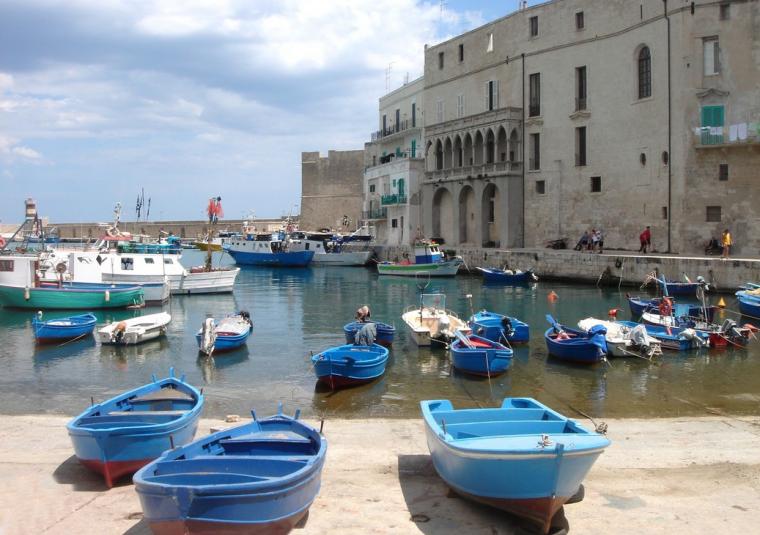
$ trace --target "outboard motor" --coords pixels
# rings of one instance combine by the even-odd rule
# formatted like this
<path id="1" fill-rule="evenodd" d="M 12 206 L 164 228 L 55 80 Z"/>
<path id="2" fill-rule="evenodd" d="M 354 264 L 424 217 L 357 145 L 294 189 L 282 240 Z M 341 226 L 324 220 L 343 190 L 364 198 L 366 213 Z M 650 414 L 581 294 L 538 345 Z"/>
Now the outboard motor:
<path id="1" fill-rule="evenodd" d="M 250 314 L 248 311 L 242 310 L 239 312 L 239 316 L 244 319 L 244 320 L 250 324 L 252 323 L 251 320 Z"/>
<path id="2" fill-rule="evenodd" d="M 505 315 L 501 321 L 502 328 L 506 337 L 510 337 L 514 335 L 515 330 L 510 318 Z"/>
<path id="3" fill-rule="evenodd" d="M 214 348 L 216 337 L 216 332 L 214 320 L 213 318 L 207 318 L 202 325 L 202 333 L 201 350 L 206 354 L 210 355 Z"/>

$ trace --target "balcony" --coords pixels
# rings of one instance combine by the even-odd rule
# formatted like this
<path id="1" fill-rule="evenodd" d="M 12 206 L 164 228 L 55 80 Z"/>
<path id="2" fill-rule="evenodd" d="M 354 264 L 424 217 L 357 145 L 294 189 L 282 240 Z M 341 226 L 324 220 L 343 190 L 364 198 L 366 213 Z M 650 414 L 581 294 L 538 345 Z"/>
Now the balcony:
<path id="1" fill-rule="evenodd" d="M 760 143 L 760 122 L 750 122 L 721 127 L 699 127 L 694 130 L 695 144 L 696 148 L 712 148 L 723 147 L 746 146 L 756 145 Z"/>
<path id="2" fill-rule="evenodd" d="M 381 205 L 390 205 L 407 204 L 408 200 L 407 195 L 403 194 L 395 194 L 391 195 L 383 195 L 381 198 Z"/>
<path id="3" fill-rule="evenodd" d="M 576 97 L 575 102 L 575 111 L 583 111 L 587 109 L 587 106 L 586 97 Z"/>
<path id="4" fill-rule="evenodd" d="M 396 124 L 389 126 L 384 129 L 379 130 L 371 133 L 371 141 L 374 142 L 393 135 L 413 128 L 417 128 L 416 124 L 412 125 L 412 121 L 408 120 L 403 120 Z"/>
<path id="5" fill-rule="evenodd" d="M 433 180 L 437 179 L 446 180 L 475 179 L 479 179 L 496 176 L 510 172 L 520 172 L 522 169 L 522 162 L 516 162 L 505 161 L 478 165 L 474 165 L 445 169 L 430 171 L 426 172 L 426 176 L 428 180 Z"/>
<path id="6" fill-rule="evenodd" d="M 387 218 L 387 208 L 378 208 L 367 211 L 362 212 L 362 218 L 365 220 L 383 220 Z"/>

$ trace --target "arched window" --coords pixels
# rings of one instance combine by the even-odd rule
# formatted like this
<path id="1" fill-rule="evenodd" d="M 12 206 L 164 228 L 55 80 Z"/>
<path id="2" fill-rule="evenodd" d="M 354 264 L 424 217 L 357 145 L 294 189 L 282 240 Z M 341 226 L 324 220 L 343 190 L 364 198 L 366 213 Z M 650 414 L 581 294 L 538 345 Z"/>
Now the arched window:
<path id="1" fill-rule="evenodd" d="M 651 75 L 651 57 L 649 48 L 645 46 L 640 51 L 638 57 L 638 98 L 640 99 L 650 97 L 652 92 Z"/>

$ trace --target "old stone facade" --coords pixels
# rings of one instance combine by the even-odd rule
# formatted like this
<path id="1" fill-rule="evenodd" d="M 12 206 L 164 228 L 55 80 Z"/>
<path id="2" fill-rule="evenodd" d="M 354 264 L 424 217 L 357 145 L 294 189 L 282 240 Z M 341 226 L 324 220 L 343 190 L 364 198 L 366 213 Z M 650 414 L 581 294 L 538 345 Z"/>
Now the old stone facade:
<path id="1" fill-rule="evenodd" d="M 336 151 L 330 150 L 327 157 L 321 157 L 319 152 L 302 152 L 302 184 L 300 229 L 315 230 L 326 228 L 347 231 L 356 229 L 361 219 L 362 205 L 362 179 L 364 168 L 364 150 Z"/>
<path id="2" fill-rule="evenodd" d="M 701 253 L 705 242 L 724 228 L 732 228 L 738 253 L 759 254 L 760 234 L 754 232 L 760 189 L 756 182 L 760 161 L 760 1 L 590 0 L 554 0 L 507 16 L 425 50 L 424 97 L 426 175 L 421 189 L 423 230 L 427 235 L 442 237 L 447 243 L 494 247 L 539 246 L 548 240 L 567 236 L 572 246 L 585 229 L 602 228 L 607 247 L 637 249 L 639 232 L 651 225 L 654 246 L 658 251 Z"/>

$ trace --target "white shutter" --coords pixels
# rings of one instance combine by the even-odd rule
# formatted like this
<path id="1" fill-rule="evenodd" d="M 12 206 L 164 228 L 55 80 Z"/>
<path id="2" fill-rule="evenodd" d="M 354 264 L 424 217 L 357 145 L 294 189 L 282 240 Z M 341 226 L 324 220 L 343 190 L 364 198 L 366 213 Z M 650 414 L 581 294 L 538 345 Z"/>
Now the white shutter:
<path id="1" fill-rule="evenodd" d="M 717 41 L 713 40 L 706 40 L 703 42 L 704 54 L 704 75 L 712 75 L 716 73 L 715 66 L 716 68 L 715 58 L 716 54 L 715 50 Z"/>
<path id="2" fill-rule="evenodd" d="M 494 82 L 495 87 L 494 108 L 499 108 L 499 79 Z"/>

